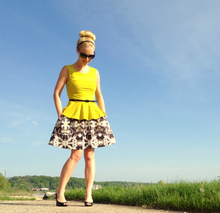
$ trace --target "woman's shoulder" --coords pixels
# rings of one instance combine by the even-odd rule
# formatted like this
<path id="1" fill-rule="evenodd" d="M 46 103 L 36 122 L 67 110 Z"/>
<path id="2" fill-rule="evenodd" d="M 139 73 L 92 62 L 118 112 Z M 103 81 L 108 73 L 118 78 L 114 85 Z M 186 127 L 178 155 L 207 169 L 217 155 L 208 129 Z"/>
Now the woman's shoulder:
<path id="1" fill-rule="evenodd" d="M 89 66 L 90 70 L 91 71 L 96 73 L 98 70 L 96 68 L 90 67 Z"/>
<path id="2" fill-rule="evenodd" d="M 71 75 L 77 72 L 77 71 L 74 66 L 73 64 L 69 65 L 65 65 L 64 67 L 66 67 L 67 71 L 68 69 L 69 75 Z"/>
<path id="3" fill-rule="evenodd" d="M 74 69 L 73 64 L 69 65 L 67 65 L 63 66 L 68 68 L 68 70 Z"/>
<path id="4" fill-rule="evenodd" d="M 90 67 L 90 73 L 95 75 L 99 72 L 98 71 L 96 68 Z"/>

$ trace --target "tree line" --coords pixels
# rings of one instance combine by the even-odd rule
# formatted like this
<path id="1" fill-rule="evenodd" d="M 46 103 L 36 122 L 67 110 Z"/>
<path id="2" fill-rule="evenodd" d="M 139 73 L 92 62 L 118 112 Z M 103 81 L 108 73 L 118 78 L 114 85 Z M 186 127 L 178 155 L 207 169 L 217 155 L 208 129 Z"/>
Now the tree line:
<path id="1" fill-rule="evenodd" d="M 43 176 L 32 176 L 26 175 L 28 176 L 17 176 L 7 179 L 6 180 L 7 191 L 11 189 L 12 190 L 23 190 L 30 191 L 34 188 L 49 188 L 50 191 L 56 191 L 58 187 L 59 183 L 59 177 Z M 67 191 L 76 188 L 84 188 L 85 190 L 86 186 L 85 179 L 81 178 L 71 177 L 66 187 Z M 113 186 L 122 185 L 126 187 L 131 187 L 137 185 L 137 183 L 133 182 L 112 181 L 107 181 L 109 182 L 94 182 L 95 185 L 108 186 Z M 2 174 L 0 172 L 0 191 L 4 190 L 4 178 Z"/>
<path id="2" fill-rule="evenodd" d="M 33 189 L 34 188 L 49 188 L 49 190 L 57 190 L 59 183 L 59 177 L 43 176 L 32 176 L 26 175 L 28 176 L 17 176 L 13 177 L 8 180 L 11 185 L 12 189 L 17 190 L 25 190 L 29 191 Z M 86 188 L 85 181 L 83 178 L 79 178 L 71 177 L 68 183 L 66 188 L 68 189 L 79 188 Z"/>

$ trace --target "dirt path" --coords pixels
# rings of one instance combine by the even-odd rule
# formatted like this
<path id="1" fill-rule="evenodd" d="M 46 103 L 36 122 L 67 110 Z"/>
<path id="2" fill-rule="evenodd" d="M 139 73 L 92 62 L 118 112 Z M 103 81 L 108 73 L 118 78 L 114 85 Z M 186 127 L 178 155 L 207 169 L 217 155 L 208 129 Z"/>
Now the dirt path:
<path id="1" fill-rule="evenodd" d="M 55 201 L 53 200 L 37 200 L 35 201 L 0 201 L 0 212 L 3 213 L 63 213 L 63 212 L 67 213 L 71 212 L 72 213 L 88 213 L 92 212 L 93 213 L 165 213 L 169 211 L 159 210 L 146 209 L 139 207 L 134 207 L 117 205 L 99 204 L 95 204 L 91 207 L 84 207 L 84 202 L 68 201 L 69 205 L 68 207 L 56 207 L 55 205 Z M 172 213 L 176 213 L 173 210 Z"/>

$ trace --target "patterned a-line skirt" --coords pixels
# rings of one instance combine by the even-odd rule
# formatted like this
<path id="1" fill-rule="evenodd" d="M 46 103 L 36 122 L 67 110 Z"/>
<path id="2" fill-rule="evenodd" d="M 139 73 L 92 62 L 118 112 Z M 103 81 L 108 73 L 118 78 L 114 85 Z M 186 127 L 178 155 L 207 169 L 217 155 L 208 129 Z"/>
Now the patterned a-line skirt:
<path id="1" fill-rule="evenodd" d="M 58 119 L 53 130 L 50 140 L 49 145 L 61 148 L 77 150 L 87 149 L 92 148 L 105 147 L 116 143 L 116 141 L 107 119 L 106 115 L 98 119 L 90 120 L 82 120 L 72 119 L 65 116 L 61 115 Z"/>

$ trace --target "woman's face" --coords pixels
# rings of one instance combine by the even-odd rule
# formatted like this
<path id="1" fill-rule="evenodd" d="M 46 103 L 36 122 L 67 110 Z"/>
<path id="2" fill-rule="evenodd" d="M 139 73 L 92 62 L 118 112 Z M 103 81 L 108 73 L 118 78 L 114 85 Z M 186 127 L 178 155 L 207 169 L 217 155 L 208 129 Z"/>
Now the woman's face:
<path id="1" fill-rule="evenodd" d="M 88 56 L 94 55 L 94 50 L 95 50 L 93 46 L 83 46 L 78 50 L 77 48 L 77 52 L 79 60 L 84 66 L 88 65 L 91 61 L 92 59 L 91 57 L 87 57 L 85 58 L 81 57 L 80 52 L 82 55 L 82 53 Z"/>

